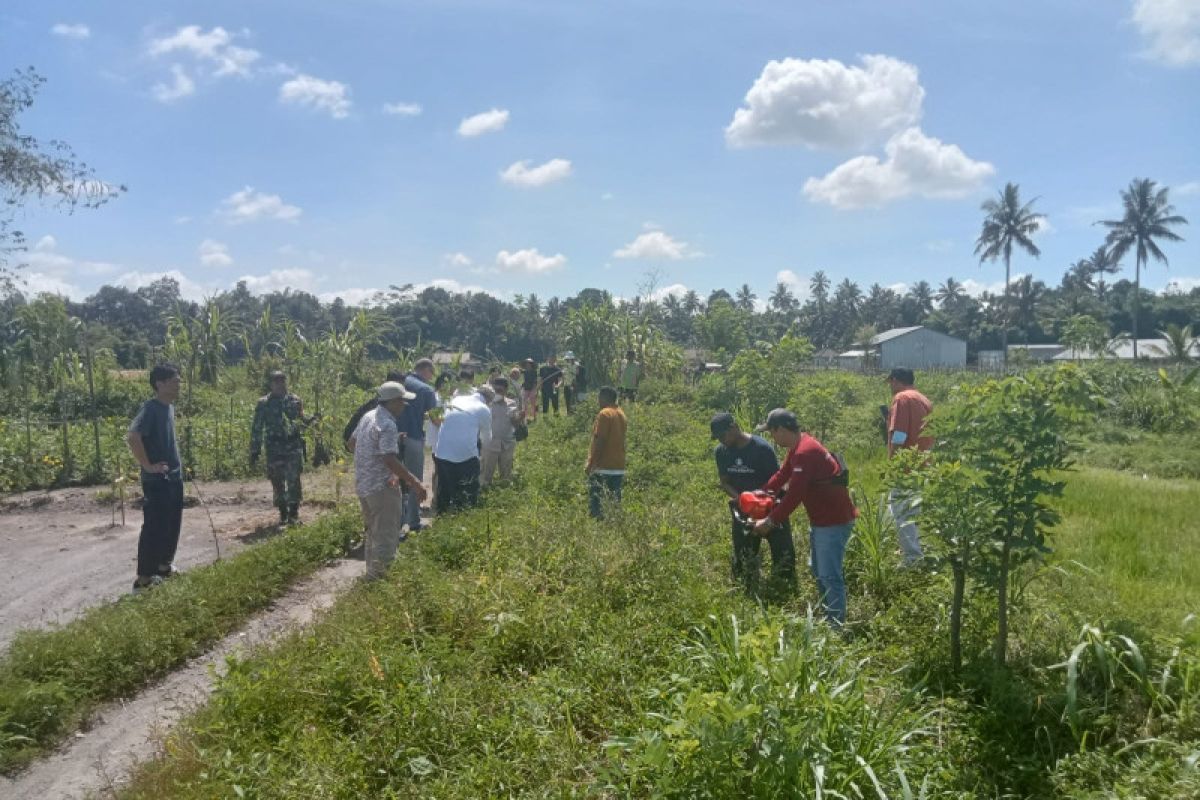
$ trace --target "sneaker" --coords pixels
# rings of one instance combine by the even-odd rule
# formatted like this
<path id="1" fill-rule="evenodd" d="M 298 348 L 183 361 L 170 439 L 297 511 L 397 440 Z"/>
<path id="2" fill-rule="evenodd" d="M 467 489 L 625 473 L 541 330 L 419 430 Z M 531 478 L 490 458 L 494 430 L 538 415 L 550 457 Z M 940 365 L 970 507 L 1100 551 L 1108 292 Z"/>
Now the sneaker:
<path id="1" fill-rule="evenodd" d="M 162 584 L 164 580 L 163 576 L 156 575 L 151 577 L 148 582 L 143 583 L 141 579 L 135 579 L 132 589 L 131 594 L 138 595 Z"/>
<path id="2" fill-rule="evenodd" d="M 160 570 L 157 577 L 159 577 L 164 580 L 176 577 L 182 573 L 173 563 L 170 563 L 165 570 Z"/>

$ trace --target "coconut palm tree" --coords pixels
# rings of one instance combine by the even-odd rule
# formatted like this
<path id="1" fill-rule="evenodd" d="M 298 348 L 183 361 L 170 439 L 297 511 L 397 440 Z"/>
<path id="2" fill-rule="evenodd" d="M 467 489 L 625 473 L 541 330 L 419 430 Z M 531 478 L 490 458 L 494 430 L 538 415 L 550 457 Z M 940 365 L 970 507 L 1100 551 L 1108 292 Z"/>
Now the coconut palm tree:
<path id="1" fill-rule="evenodd" d="M 920 312 L 922 318 L 926 317 L 932 312 L 934 299 L 934 293 L 928 282 L 924 280 L 920 280 L 909 289 L 908 293 L 908 297 L 914 301 Z"/>
<path id="2" fill-rule="evenodd" d="M 1103 300 L 1107 285 L 1104 279 L 1104 274 L 1114 275 L 1121 270 L 1119 259 L 1115 259 L 1107 248 L 1102 245 L 1081 263 L 1086 263 L 1091 274 L 1095 279 L 1094 285 L 1099 299 Z"/>
<path id="3" fill-rule="evenodd" d="M 738 309 L 747 312 L 754 312 L 754 304 L 757 296 L 746 282 L 736 291 L 736 305 Z"/>
<path id="4" fill-rule="evenodd" d="M 1040 256 L 1040 250 L 1032 241 L 1033 234 L 1037 232 L 1046 216 L 1033 211 L 1032 206 L 1036 199 L 1021 204 L 1018 184 L 1007 183 L 996 198 L 985 201 L 982 206 L 985 216 L 974 252 L 980 256 L 980 263 L 1003 257 L 1005 265 L 1005 285 L 1002 315 L 1002 362 L 1007 363 L 1009 288 L 1011 273 L 1011 256 L 1015 246 L 1035 257 Z"/>
<path id="5" fill-rule="evenodd" d="M 1192 362 L 1192 350 L 1200 350 L 1200 346 L 1194 334 L 1192 324 L 1182 327 L 1174 323 L 1170 323 L 1163 329 L 1158 331 L 1159 336 L 1163 338 L 1165 343 L 1165 348 L 1155 348 L 1172 363 L 1182 364 Z"/>
<path id="6" fill-rule="evenodd" d="M 1120 191 L 1125 213 L 1121 220 L 1107 220 L 1100 223 L 1110 230 L 1105 241 L 1112 259 L 1117 262 L 1131 249 L 1135 249 L 1135 285 L 1132 324 L 1133 356 L 1136 361 L 1138 354 L 1138 319 L 1140 311 L 1140 271 L 1150 256 L 1166 265 L 1168 260 L 1155 240 L 1182 241 L 1182 237 L 1171 230 L 1174 226 L 1188 224 L 1185 218 L 1174 213 L 1175 209 L 1168 201 L 1168 187 L 1158 188 L 1156 182 L 1145 178 L 1132 180 L 1127 190 Z"/>
<path id="7" fill-rule="evenodd" d="M 952 277 L 948 277 L 944 282 L 937 290 L 934 297 L 940 308 L 945 309 L 949 306 L 952 306 L 965 296 L 965 290 L 962 284 Z"/>

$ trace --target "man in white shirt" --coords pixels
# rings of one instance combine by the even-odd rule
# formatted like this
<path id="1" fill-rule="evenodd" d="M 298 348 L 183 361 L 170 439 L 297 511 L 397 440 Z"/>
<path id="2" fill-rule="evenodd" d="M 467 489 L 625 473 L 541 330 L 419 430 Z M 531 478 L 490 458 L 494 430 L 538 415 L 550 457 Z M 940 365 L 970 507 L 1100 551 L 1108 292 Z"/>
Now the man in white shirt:
<path id="1" fill-rule="evenodd" d="M 381 578 L 393 560 L 402 537 L 403 494 L 399 484 L 404 483 L 419 500 L 425 497 L 426 491 L 419 480 L 404 467 L 400 447 L 400 438 L 396 418 L 415 395 L 398 382 L 385 382 L 377 391 L 379 406 L 363 415 L 351 440 L 355 465 L 355 486 L 366 525 L 365 554 L 367 580 Z"/>
<path id="2" fill-rule="evenodd" d="M 478 501 L 480 486 L 480 447 L 490 444 L 492 419 L 490 408 L 473 385 L 474 372 L 465 368 L 459 374 L 459 385 L 453 397 L 446 403 L 441 427 L 433 454 L 438 487 L 435 502 L 435 513 L 441 514 L 452 508 L 461 509 L 473 507 Z"/>

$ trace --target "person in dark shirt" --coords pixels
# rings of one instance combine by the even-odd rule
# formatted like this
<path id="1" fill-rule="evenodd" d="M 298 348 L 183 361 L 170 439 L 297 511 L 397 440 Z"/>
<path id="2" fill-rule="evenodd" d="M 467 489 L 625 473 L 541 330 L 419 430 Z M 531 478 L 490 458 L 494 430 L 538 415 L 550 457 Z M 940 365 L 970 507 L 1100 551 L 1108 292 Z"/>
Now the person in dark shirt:
<path id="1" fill-rule="evenodd" d="M 538 375 L 541 393 L 542 407 L 542 414 L 548 414 L 552 404 L 555 414 L 559 414 L 559 390 L 564 378 L 562 370 L 557 364 L 557 359 L 556 355 L 550 355 L 547 362 L 539 371 Z"/>
<path id="2" fill-rule="evenodd" d="M 734 580 L 743 583 L 751 593 L 758 584 L 761 537 L 754 535 L 736 514 L 738 496 L 743 492 L 760 490 L 778 470 L 778 461 L 773 447 L 763 439 L 743 432 L 731 413 L 715 414 L 710 423 L 711 435 L 719 442 L 714 452 L 721 489 L 729 496 L 732 521 L 732 571 Z M 771 552 L 773 580 L 786 589 L 794 588 L 795 581 L 795 554 L 790 525 L 786 522 L 772 530 L 767 537 Z"/>
<path id="3" fill-rule="evenodd" d="M 355 410 L 343 431 L 343 442 L 346 449 L 353 452 L 351 441 L 360 421 L 364 415 L 379 405 L 378 397 L 372 396 Z M 405 383 L 405 373 L 397 371 L 389 371 L 386 377 L 386 382 Z"/>
<path id="4" fill-rule="evenodd" d="M 521 404 L 527 415 L 529 421 L 536 419 L 538 398 L 538 387 L 539 373 L 536 362 L 531 358 L 527 358 L 522 364 L 522 389 Z"/>
<path id="5" fill-rule="evenodd" d="M 141 482 L 143 494 L 143 524 L 139 538 L 137 558 L 137 574 L 133 586 L 134 593 L 141 592 L 175 573 L 174 561 L 181 529 L 183 505 L 183 476 L 174 423 L 174 403 L 180 394 L 181 378 L 178 368 L 169 364 L 154 366 L 148 375 L 156 397 L 144 402 L 129 427 L 126 439 L 128 447 L 141 468 Z"/>

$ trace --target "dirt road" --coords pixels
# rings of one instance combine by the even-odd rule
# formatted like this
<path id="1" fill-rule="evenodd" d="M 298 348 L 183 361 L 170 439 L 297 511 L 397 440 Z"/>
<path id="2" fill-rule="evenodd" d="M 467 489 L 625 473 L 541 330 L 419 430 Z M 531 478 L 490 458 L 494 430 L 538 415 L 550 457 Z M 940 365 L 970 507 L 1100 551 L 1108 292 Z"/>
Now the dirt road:
<path id="1" fill-rule="evenodd" d="M 139 509 L 126 508 L 126 524 L 122 527 L 119 512 L 114 527 L 111 507 L 96 502 L 97 488 L 28 493 L 7 497 L 0 509 L 0 653 L 18 630 L 68 622 L 86 609 L 129 592 L 135 572 L 137 544 L 142 515 Z M 228 555 L 253 542 L 278 533 L 269 482 L 262 480 L 199 483 L 199 487 L 215 526 L 223 555 Z M 215 554 L 212 529 L 203 506 L 186 507 L 176 563 L 181 571 L 213 561 Z M 333 474 L 325 471 L 305 475 L 306 506 L 301 509 L 302 520 L 313 519 L 321 510 L 306 503 L 332 495 Z M 342 484 L 352 493 L 352 478 Z"/>
<path id="2" fill-rule="evenodd" d="M 157 754 L 164 736 L 184 714 L 202 704 L 212 691 L 216 675 L 224 674 L 227 656 L 241 654 L 254 647 L 267 646 L 292 630 L 308 625 L 317 613 L 333 604 L 339 594 L 363 573 L 363 563 L 341 559 L 304 580 L 240 630 L 220 642 L 216 647 L 128 701 L 109 704 L 94 715 L 89 728 L 71 737 L 63 747 L 12 779 L 0 777 L 0 795 L 8 800 L 81 800 L 92 797 L 107 797 L 124 784 L 132 766 Z"/>

